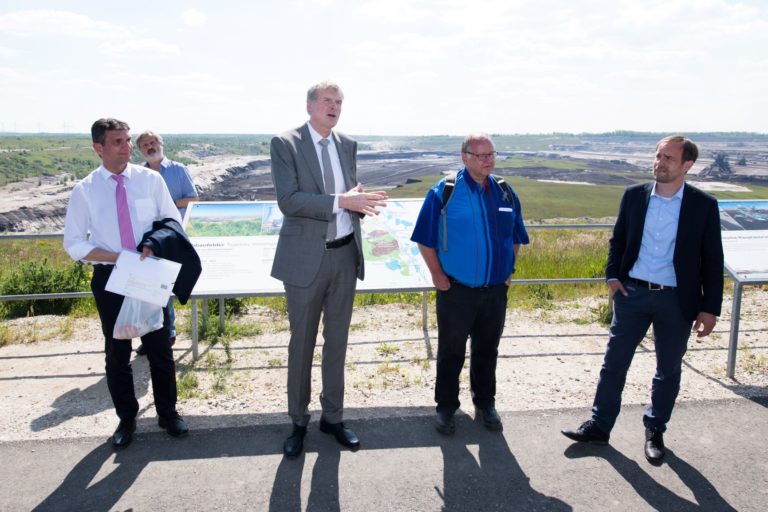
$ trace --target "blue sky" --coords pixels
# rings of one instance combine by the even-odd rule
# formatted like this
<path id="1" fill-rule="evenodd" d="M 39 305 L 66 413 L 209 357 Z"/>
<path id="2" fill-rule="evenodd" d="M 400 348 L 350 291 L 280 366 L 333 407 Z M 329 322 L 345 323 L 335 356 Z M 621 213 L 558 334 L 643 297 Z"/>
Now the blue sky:
<path id="1" fill-rule="evenodd" d="M 345 104 L 338 128 L 347 133 L 391 135 L 462 134 L 476 130 L 498 133 L 599 132 L 621 129 L 651 131 L 768 131 L 768 2 L 761 0 L 583 0 L 561 1 L 539 0 L 427 0 L 347 1 L 339 0 L 271 1 L 62 1 L 4 0 L 0 9 L 0 131 L 51 131 L 86 132 L 97 117 L 112 116 L 127 120 L 135 132 L 149 128 L 165 133 L 275 133 L 297 126 L 306 119 L 304 98 L 309 84 L 332 78 L 344 87 Z"/>

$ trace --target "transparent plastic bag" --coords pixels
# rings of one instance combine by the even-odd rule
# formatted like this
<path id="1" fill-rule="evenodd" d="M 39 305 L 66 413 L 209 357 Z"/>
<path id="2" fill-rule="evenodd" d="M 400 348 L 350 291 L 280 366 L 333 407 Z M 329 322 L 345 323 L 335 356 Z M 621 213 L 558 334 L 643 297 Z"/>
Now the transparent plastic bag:
<path id="1" fill-rule="evenodd" d="M 160 306 L 129 297 L 125 297 L 124 301 L 114 326 L 113 333 L 113 338 L 127 340 L 139 337 L 159 329 L 163 327 L 163 314 L 162 307 Z"/>

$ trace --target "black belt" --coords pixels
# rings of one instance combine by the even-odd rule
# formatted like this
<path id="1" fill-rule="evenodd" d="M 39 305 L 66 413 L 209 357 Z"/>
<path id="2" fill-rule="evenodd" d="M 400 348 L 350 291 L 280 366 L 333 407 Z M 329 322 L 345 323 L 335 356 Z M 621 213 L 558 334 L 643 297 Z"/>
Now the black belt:
<path id="1" fill-rule="evenodd" d="M 449 275 L 446 275 L 449 281 L 453 285 L 458 285 L 468 289 L 477 290 L 487 290 L 496 288 L 502 286 L 506 286 L 506 283 L 504 283 L 493 285 L 483 285 L 475 287 L 468 286 L 455 279 L 455 278 Z"/>
<path id="2" fill-rule="evenodd" d="M 344 246 L 350 243 L 354 239 L 354 235 L 355 234 L 351 233 L 344 237 L 339 238 L 329 242 L 327 241 L 325 245 L 326 250 L 336 249 Z"/>
<path id="3" fill-rule="evenodd" d="M 632 282 L 647 289 L 655 291 L 669 289 L 675 289 L 675 286 L 664 285 L 650 282 L 630 277 L 628 281 Z"/>

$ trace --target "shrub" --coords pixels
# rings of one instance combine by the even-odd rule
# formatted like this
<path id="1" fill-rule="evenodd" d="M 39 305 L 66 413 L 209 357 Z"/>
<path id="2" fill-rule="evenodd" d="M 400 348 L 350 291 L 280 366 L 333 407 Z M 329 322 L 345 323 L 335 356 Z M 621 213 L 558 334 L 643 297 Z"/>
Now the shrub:
<path id="1" fill-rule="evenodd" d="M 42 262 L 28 261 L 20 263 L 18 267 L 10 271 L 0 283 L 0 295 L 17 295 L 89 291 L 89 273 L 83 265 L 74 263 L 62 267 L 50 265 L 46 257 Z M 44 300 L 27 300 L 9 301 L 0 303 L 0 315 L 4 318 L 14 318 L 26 316 L 46 314 L 68 314 L 79 299 L 46 299 Z"/>

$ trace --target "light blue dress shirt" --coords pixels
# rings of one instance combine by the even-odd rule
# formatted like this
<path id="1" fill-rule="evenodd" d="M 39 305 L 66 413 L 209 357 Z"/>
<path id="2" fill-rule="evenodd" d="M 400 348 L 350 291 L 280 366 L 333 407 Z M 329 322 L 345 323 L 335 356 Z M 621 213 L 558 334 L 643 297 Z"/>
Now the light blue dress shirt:
<path id="1" fill-rule="evenodd" d="M 194 183 L 187 167 L 181 163 L 164 158 L 160 165 L 160 173 L 166 184 L 174 202 L 183 198 L 198 197 Z M 183 220 L 185 214 L 186 208 L 178 208 L 179 213 Z M 149 167 L 148 163 L 144 162 L 144 166 Z"/>
<path id="2" fill-rule="evenodd" d="M 629 272 L 630 277 L 667 286 L 677 286 L 677 282 L 673 262 L 680 211 L 682 201 L 684 186 L 681 186 L 674 196 L 666 198 L 656 194 L 656 183 L 651 193 L 646 215 L 642 240 L 637 260 Z"/>

